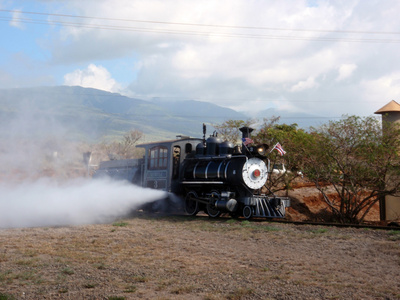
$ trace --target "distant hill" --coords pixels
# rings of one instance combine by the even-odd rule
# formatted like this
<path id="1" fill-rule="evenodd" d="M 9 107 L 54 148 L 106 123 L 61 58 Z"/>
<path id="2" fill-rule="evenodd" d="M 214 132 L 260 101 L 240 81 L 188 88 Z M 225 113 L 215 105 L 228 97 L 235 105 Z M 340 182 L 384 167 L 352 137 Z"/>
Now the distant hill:
<path id="1" fill-rule="evenodd" d="M 300 129 L 301 128 L 307 129 L 311 126 L 316 127 L 328 122 L 330 118 L 323 117 L 311 114 L 285 111 L 279 110 L 273 108 L 269 108 L 269 109 L 258 112 L 255 117 L 261 120 L 264 118 L 270 118 L 274 116 L 279 118 L 280 116 L 279 123 L 291 124 L 296 123 Z"/>
<path id="2" fill-rule="evenodd" d="M 247 119 L 245 115 L 232 110 L 209 103 L 197 101 L 179 101 L 165 102 L 147 101 L 131 98 L 117 94 L 90 88 L 63 86 L 54 87 L 43 87 L 12 89 L 0 89 L 0 137 L 5 138 L 14 135 L 21 135 L 40 136 L 49 133 L 56 135 L 63 135 L 72 140 L 82 140 L 95 141 L 113 139 L 130 130 L 136 129 L 142 131 L 145 135 L 147 140 L 152 140 L 174 138 L 177 134 L 202 137 L 202 124 L 217 124 L 229 119 Z"/>

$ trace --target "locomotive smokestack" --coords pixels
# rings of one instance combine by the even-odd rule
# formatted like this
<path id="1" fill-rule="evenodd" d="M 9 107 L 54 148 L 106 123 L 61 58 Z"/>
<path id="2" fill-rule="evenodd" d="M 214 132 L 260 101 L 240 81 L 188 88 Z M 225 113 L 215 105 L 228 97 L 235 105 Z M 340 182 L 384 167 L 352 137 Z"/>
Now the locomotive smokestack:
<path id="1" fill-rule="evenodd" d="M 247 126 L 243 127 L 239 129 L 242 133 L 242 138 L 249 138 L 251 133 L 254 129 L 249 127 L 245 127 Z"/>
<path id="2" fill-rule="evenodd" d="M 203 124 L 203 145 L 206 146 L 206 137 L 205 139 L 206 135 L 206 126 L 204 122 Z"/>
<path id="3" fill-rule="evenodd" d="M 255 129 L 246 126 L 238 129 L 242 132 L 242 150 L 240 150 L 244 153 L 246 152 L 251 155 L 251 154 L 248 148 L 247 149 L 247 145 L 253 143 L 253 139 L 252 141 L 250 137 L 251 132 Z"/>

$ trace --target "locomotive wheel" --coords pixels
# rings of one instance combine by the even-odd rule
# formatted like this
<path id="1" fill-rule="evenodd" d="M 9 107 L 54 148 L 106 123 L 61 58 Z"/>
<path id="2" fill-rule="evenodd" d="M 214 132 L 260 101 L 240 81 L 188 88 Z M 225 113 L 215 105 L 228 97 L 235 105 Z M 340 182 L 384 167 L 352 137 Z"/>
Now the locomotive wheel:
<path id="1" fill-rule="evenodd" d="M 185 198 L 185 210 L 187 214 L 191 216 L 195 216 L 199 211 L 199 206 L 197 201 L 192 200 L 192 196 L 193 198 L 197 198 L 197 194 L 194 192 L 192 191 L 188 193 Z"/>
<path id="2" fill-rule="evenodd" d="M 210 217 L 215 218 L 219 217 L 221 215 L 221 211 L 216 208 L 214 204 L 208 203 L 206 207 L 206 212 Z M 217 199 L 218 201 L 220 198 L 220 194 L 216 191 L 215 190 L 211 192 L 211 195 L 212 197 Z"/>
<path id="3" fill-rule="evenodd" d="M 216 208 L 215 206 L 210 203 L 208 203 L 207 206 L 206 211 L 207 209 L 207 213 L 210 217 L 215 218 L 219 217 L 221 215 L 221 211 Z"/>
<path id="4" fill-rule="evenodd" d="M 244 206 L 243 210 L 242 214 L 243 212 L 243 217 L 246 219 L 250 219 L 252 217 L 253 213 L 252 208 L 249 206 Z"/>

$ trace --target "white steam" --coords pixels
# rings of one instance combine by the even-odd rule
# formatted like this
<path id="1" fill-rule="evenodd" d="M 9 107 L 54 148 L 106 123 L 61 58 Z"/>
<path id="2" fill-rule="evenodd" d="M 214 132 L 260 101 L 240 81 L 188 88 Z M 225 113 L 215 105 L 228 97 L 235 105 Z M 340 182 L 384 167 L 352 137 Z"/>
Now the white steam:
<path id="1" fill-rule="evenodd" d="M 84 113 L 79 114 L 63 102 L 65 98 L 58 98 L 60 93 L 42 93 L 40 89 L 27 89 L 9 94 L 3 92 L 5 98 L 0 100 L 3 108 L 0 118 L 0 228 L 51 226 L 87 224 L 110 222 L 118 218 L 126 216 L 143 204 L 167 197 L 165 192 L 141 188 L 128 182 L 88 178 L 88 167 L 83 160 L 83 152 L 94 152 L 99 157 L 91 167 L 108 154 L 99 144 L 90 144 L 86 142 L 90 132 L 95 131 L 93 126 Z"/>
<path id="2" fill-rule="evenodd" d="M 143 204 L 167 197 L 166 193 L 161 191 L 145 189 L 124 181 L 114 181 L 107 179 L 92 179 L 80 178 L 60 183 L 53 179 L 44 178 L 36 181 L 16 184 L 0 183 L 0 228 L 28 227 L 70 225 L 87 224 L 109 222 L 126 215 Z"/>

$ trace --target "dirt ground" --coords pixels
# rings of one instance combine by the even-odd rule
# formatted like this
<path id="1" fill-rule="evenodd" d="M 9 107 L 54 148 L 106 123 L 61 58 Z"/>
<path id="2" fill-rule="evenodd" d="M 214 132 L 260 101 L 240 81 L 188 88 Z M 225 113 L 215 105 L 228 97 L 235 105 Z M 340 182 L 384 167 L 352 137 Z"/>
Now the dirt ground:
<path id="1" fill-rule="evenodd" d="M 21 299 L 107 299 L 111 300 L 136 299 L 400 299 L 400 229 L 391 231 L 283 224 L 257 220 L 247 221 L 228 218 L 210 219 L 204 214 L 196 217 L 148 215 L 139 214 L 113 223 L 78 226 L 7 229 L 0 229 L 0 300 Z M 315 188 L 304 186 L 288 192 L 293 204 L 287 211 L 287 218 L 295 221 L 312 219 L 324 212 L 326 207 L 317 194 Z M 369 221 L 379 221 L 379 209 L 377 205 L 368 216 Z"/>
<path id="2" fill-rule="evenodd" d="M 176 216 L 148 216 L 138 215 L 114 223 L 81 226 L 42 228 L 0 229 L 0 299 L 206 299 L 400 299 L 400 231 L 389 231 L 282 224 L 267 222 L 237 220 L 226 218 L 211 220 L 205 216 L 190 217 Z"/>
<path id="3" fill-rule="evenodd" d="M 320 222 L 325 221 L 330 218 L 330 210 L 328 206 L 323 199 L 322 195 L 317 191 L 315 187 L 305 187 L 301 188 L 295 189 L 289 192 L 289 196 L 292 204 L 290 208 L 288 208 L 287 214 L 287 218 L 294 221 L 318 221 Z M 369 212 L 364 220 L 365 222 L 372 223 L 380 223 L 379 207 L 379 203 L 376 203 Z M 333 190 L 331 194 L 336 194 Z M 386 223 L 383 221 L 382 225 Z"/>

